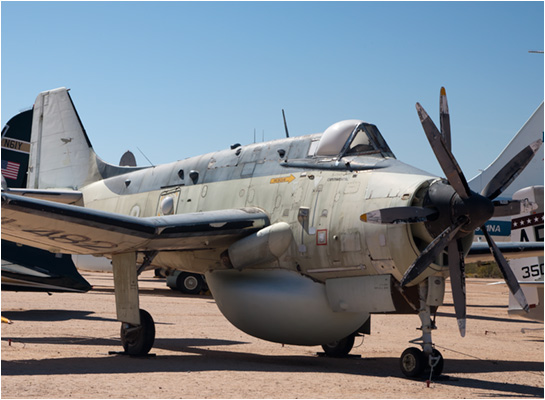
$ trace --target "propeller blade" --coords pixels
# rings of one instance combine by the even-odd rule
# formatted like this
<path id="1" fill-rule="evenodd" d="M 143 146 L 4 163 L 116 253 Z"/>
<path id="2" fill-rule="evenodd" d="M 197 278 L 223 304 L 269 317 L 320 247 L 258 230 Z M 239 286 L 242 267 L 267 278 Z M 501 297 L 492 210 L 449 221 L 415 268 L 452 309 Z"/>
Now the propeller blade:
<path id="1" fill-rule="evenodd" d="M 451 141 L 450 118 L 447 99 L 446 95 L 446 91 L 444 87 L 441 87 L 440 96 L 440 127 L 447 149 L 452 153 Z"/>
<path id="2" fill-rule="evenodd" d="M 462 337 L 465 337 L 466 321 L 466 301 L 465 278 L 465 263 L 461 245 L 459 240 L 453 241 L 448 244 L 448 261 L 453 301 L 459 330 Z"/>
<path id="3" fill-rule="evenodd" d="M 402 224 L 422 222 L 427 221 L 430 216 L 437 214 L 437 212 L 433 209 L 421 207 L 412 207 L 408 206 L 406 207 L 396 207 L 380 209 L 363 214 L 360 216 L 360 220 L 364 222 L 383 224 Z"/>
<path id="4" fill-rule="evenodd" d="M 526 167 L 532 159 L 542 144 L 542 140 L 539 139 L 527 146 L 511 159 L 490 181 L 481 192 L 482 195 L 490 199 L 493 199 L 500 195 Z"/>
<path id="5" fill-rule="evenodd" d="M 407 270 L 399 284 L 403 286 L 417 278 L 431 263 L 435 261 L 438 256 L 453 239 L 463 225 L 467 222 L 467 218 L 460 218 L 460 220 L 454 224 L 448 227 L 427 246 Z"/>
<path id="6" fill-rule="evenodd" d="M 417 112 L 418 112 L 421 123 L 435 155 L 446 177 L 451 185 L 462 199 L 466 199 L 470 197 L 470 189 L 461 169 L 452 153 L 448 148 L 443 137 L 429 116 L 420 104 L 416 103 Z"/>
<path id="7" fill-rule="evenodd" d="M 489 234 L 485 226 L 482 226 L 481 229 L 484 235 L 489 246 L 490 250 L 494 257 L 511 292 L 517 301 L 524 310 L 528 313 L 529 307 L 526 298 L 522 290 L 518 281 L 506 260 Z"/>
<path id="8" fill-rule="evenodd" d="M 538 208 L 538 204 L 531 202 L 527 199 L 522 200 L 502 200 L 493 202 L 494 208 L 494 212 L 493 217 L 498 217 L 511 216 L 521 214 L 525 214 L 530 213 Z"/>

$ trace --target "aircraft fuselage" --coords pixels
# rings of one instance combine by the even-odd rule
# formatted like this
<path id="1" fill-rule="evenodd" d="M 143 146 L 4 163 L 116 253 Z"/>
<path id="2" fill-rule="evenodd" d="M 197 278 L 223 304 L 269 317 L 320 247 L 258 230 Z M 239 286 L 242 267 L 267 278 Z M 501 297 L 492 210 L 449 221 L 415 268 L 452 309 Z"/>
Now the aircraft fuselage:
<path id="1" fill-rule="evenodd" d="M 400 162 L 394 158 L 377 156 L 355 156 L 335 162 L 330 159 L 314 159 L 308 155 L 310 147 L 322 135 L 308 135 L 300 137 L 248 145 L 136 171 L 95 182 L 80 189 L 83 193 L 86 207 L 111 211 L 122 214 L 143 217 L 258 206 L 268 214 L 272 224 L 285 221 L 292 230 L 295 242 L 281 259 L 271 267 L 297 271 L 319 281 L 334 277 L 389 274 L 400 280 L 406 268 L 419 254 L 418 246 L 414 241 L 415 229 L 409 225 L 364 224 L 359 218 L 363 213 L 378 208 L 409 205 L 422 201 L 416 194 L 437 178 Z M 177 268 L 187 271 L 202 273 L 222 267 L 218 255 L 208 251 L 189 251 L 159 253 L 152 262 L 154 266 Z M 426 240 L 426 234 L 423 230 L 415 234 Z M 353 169 L 346 166 L 346 161 L 358 166 Z M 306 162 L 304 169 L 291 167 Z"/>

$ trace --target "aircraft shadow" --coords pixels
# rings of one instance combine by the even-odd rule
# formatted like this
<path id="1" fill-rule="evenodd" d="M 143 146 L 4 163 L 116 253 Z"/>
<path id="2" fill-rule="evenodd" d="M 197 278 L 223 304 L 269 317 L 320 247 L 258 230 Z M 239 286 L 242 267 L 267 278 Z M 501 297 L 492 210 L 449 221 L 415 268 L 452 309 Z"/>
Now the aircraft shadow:
<path id="1" fill-rule="evenodd" d="M 468 309 L 472 308 L 476 308 L 495 309 L 508 309 L 508 305 L 491 305 L 473 304 L 465 304 Z M 454 304 L 445 302 L 441 307 L 445 307 L 447 306 L 454 307 Z"/>
<path id="2" fill-rule="evenodd" d="M 101 357 L 74 357 L 9 361 L 2 361 L 1 372 L 4 376 L 64 374 L 115 374 L 138 373 L 219 371 L 245 371 L 302 373 L 306 372 L 335 373 L 375 377 L 392 377 L 403 378 L 399 368 L 399 359 L 395 357 L 348 358 L 340 359 L 303 355 L 265 355 L 211 348 L 217 346 L 245 344 L 241 342 L 213 339 L 197 339 L 183 338 L 179 339 L 157 338 L 154 348 L 181 353 L 172 355 L 159 355 L 155 357 L 129 357 L 122 355 L 109 355 Z M 521 384 L 511 384 L 464 377 L 449 378 L 448 373 L 462 373 L 466 374 L 505 371 L 525 371 L 542 373 L 544 367 L 542 362 L 474 360 L 453 360 L 447 359 L 445 363 L 445 375 L 433 384 L 493 390 L 512 398 L 514 392 L 518 396 L 543 398 L 544 393 L 542 388 Z M 118 339 L 75 338 L 63 338 L 67 343 L 80 340 L 79 344 L 100 345 L 120 345 Z M 51 341 L 58 341 L 60 338 L 24 338 L 24 342 Z"/>
<path id="3" fill-rule="evenodd" d="M 478 320 L 493 321 L 501 322 L 506 323 L 525 323 L 538 324 L 542 324 L 542 322 L 526 319 L 495 317 L 491 317 L 475 315 L 469 315 L 469 314 L 465 317 L 468 319 Z M 439 317 L 445 317 L 456 318 L 456 315 L 453 313 L 442 312 L 438 312 L 435 314 Z"/>
<path id="4" fill-rule="evenodd" d="M 59 309 L 45 310 L 39 309 L 41 310 L 32 310 L 10 311 L 2 312 L 2 316 L 3 316 L 13 321 L 31 321 L 50 322 L 74 320 L 83 320 L 94 321 L 113 322 L 120 323 L 116 318 L 107 318 L 95 316 L 95 311 L 67 310 Z M 171 325 L 174 323 L 164 322 L 159 322 L 155 321 L 155 325 Z"/>
<path id="5" fill-rule="evenodd" d="M 74 320 L 75 319 L 97 321 L 116 321 L 118 320 L 95 316 L 93 311 L 70 310 L 56 309 L 50 309 L 46 310 L 32 310 L 10 311 L 3 311 L 2 315 L 7 318 L 14 321 L 44 321 L 48 322 Z"/>
<path id="6" fill-rule="evenodd" d="M 198 295 L 184 294 L 179 291 L 174 290 L 167 288 L 139 288 L 139 294 L 143 295 L 152 296 L 170 297 L 183 298 L 195 298 L 212 299 L 212 296 L 208 295 Z M 88 293 L 99 293 L 97 292 L 105 293 L 109 293 L 114 294 L 115 292 L 113 288 L 107 287 L 95 287 Z"/>

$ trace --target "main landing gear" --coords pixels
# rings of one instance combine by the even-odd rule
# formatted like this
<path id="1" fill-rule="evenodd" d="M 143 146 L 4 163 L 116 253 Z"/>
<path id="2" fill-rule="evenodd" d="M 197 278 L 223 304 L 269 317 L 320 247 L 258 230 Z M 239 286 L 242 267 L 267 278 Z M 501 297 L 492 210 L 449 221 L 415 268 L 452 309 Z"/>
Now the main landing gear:
<path id="1" fill-rule="evenodd" d="M 155 325 L 152 317 L 148 312 L 139 308 L 138 281 L 137 276 L 136 253 L 113 254 L 112 259 L 117 319 L 122 322 L 120 335 L 125 354 L 142 356 L 148 354 L 153 346 L 155 335 Z"/>
<path id="2" fill-rule="evenodd" d="M 415 347 L 408 347 L 402 354 L 400 358 L 400 367 L 403 374 L 408 377 L 417 377 L 425 375 L 433 377 L 439 377 L 443 370 L 444 360 L 440 352 L 433 347 L 431 333 L 436 327 L 431 318 L 430 306 L 427 301 L 428 295 L 428 281 L 426 280 L 419 284 L 419 290 L 420 306 L 418 312 L 422 325 L 420 329 L 423 332 L 421 337 L 411 341 L 409 343 L 418 344 L 423 348 L 421 350 Z"/>
<path id="3" fill-rule="evenodd" d="M 346 357 L 349 353 L 353 347 L 356 334 L 352 334 L 344 338 L 321 346 L 326 356 L 338 358 Z"/>

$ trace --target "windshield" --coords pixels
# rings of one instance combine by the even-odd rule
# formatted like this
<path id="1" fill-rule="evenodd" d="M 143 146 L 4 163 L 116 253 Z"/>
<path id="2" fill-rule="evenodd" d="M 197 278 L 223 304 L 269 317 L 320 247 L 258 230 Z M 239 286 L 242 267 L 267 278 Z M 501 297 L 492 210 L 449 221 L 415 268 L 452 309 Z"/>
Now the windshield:
<path id="1" fill-rule="evenodd" d="M 352 155 L 359 155 L 380 154 L 384 157 L 395 157 L 384 139 L 375 125 L 365 123 L 361 123 L 352 134 L 351 137 L 347 143 L 349 143 L 345 150 L 341 156 Z"/>

